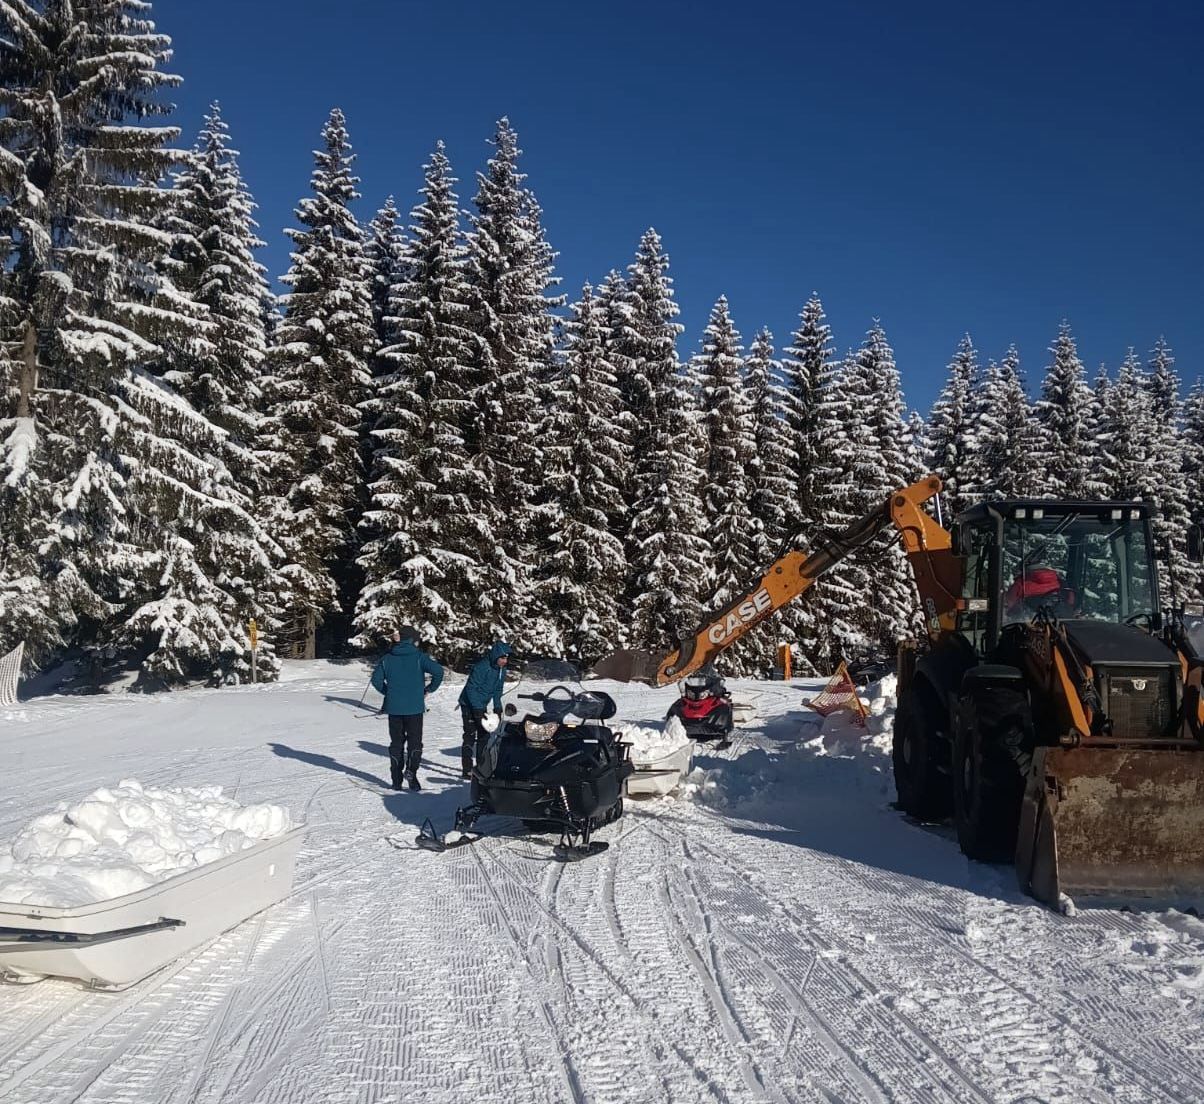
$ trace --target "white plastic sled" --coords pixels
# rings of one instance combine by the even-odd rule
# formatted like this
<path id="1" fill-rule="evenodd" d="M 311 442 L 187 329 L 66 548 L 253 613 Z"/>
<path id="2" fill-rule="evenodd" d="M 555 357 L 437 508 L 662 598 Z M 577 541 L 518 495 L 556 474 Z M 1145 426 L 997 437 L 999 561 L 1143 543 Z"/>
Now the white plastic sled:
<path id="1" fill-rule="evenodd" d="M 633 760 L 634 770 L 627 780 L 626 791 L 629 796 L 653 796 L 668 794 L 679 785 L 681 780 L 691 769 L 694 747 L 693 743 L 688 743 L 663 756 L 648 760 Z"/>
<path id="2" fill-rule="evenodd" d="M 0 903 L 0 977 L 7 981 L 28 982 L 51 976 L 79 979 L 96 988 L 119 989 L 131 985 L 287 896 L 292 886 L 296 858 L 306 833 L 303 825 L 284 834 L 139 891 L 108 900 L 70 907 L 57 907 Z"/>

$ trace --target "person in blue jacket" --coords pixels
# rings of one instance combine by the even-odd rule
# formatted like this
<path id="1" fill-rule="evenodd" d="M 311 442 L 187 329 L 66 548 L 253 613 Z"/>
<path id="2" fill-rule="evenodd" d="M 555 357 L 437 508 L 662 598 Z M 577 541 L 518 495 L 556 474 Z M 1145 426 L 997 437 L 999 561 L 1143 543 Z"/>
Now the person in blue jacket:
<path id="1" fill-rule="evenodd" d="M 389 752 L 392 788 L 400 790 L 404 779 L 413 792 L 421 789 L 417 774 L 422 752 L 423 728 L 426 696 L 439 688 L 443 678 L 443 668 L 417 646 L 419 632 L 408 626 L 400 626 L 392 632 L 393 646 L 379 661 L 372 675 L 372 686 L 385 697 L 381 709 L 388 717 L 390 744 Z"/>
<path id="2" fill-rule="evenodd" d="M 511 649 L 507 643 L 498 641 L 472 665 L 459 699 L 463 722 L 462 759 L 462 778 L 469 779 L 475 758 L 479 760 L 481 751 L 488 734 L 481 724 L 490 703 L 500 715 L 502 708 L 502 697 L 508 661 Z"/>

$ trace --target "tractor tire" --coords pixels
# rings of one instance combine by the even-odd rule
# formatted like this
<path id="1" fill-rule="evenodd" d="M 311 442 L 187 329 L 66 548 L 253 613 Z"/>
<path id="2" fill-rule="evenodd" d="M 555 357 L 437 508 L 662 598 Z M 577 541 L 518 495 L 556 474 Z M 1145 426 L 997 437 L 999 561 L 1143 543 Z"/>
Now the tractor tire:
<path id="1" fill-rule="evenodd" d="M 1010 862 L 1014 858 L 1025 780 L 1017 752 L 1031 747 L 1027 698 L 1017 690 L 992 688 L 963 701 L 954 741 L 953 764 L 954 817 L 961 851 L 971 859 L 989 862 Z"/>
<path id="2" fill-rule="evenodd" d="M 913 690 L 900 697 L 895 719 L 892 747 L 893 771 L 899 807 L 909 815 L 923 821 L 937 821 L 948 817 L 950 809 L 949 786 L 938 768 L 940 753 L 938 734 L 923 702 Z"/>

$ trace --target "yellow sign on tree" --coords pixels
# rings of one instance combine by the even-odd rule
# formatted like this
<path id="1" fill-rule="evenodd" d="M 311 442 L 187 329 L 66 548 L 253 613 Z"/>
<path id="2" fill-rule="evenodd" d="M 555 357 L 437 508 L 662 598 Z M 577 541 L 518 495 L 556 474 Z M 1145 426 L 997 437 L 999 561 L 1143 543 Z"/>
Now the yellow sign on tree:
<path id="1" fill-rule="evenodd" d="M 250 645 L 253 650 L 257 649 L 258 641 L 258 628 L 256 619 L 251 619 L 248 625 Z"/>

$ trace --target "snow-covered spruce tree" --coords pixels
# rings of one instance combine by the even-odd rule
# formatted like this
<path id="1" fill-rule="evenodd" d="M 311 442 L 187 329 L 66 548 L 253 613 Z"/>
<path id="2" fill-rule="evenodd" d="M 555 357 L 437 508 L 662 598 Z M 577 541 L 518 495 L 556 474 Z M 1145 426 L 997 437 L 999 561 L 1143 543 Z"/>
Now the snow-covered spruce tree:
<path id="1" fill-rule="evenodd" d="M 365 259 L 363 235 L 349 204 L 357 197 L 354 159 L 342 111 L 334 109 L 322 130 L 322 148 L 316 151 L 310 196 L 301 199 L 295 214 L 302 228 L 286 231 L 294 244 L 291 268 L 282 281 L 291 289 L 282 299 L 284 312 L 270 360 L 272 465 L 279 481 L 275 533 L 285 549 L 292 581 L 292 615 L 312 650 L 316 627 L 326 622 L 327 645 L 339 649 L 347 633 L 345 617 L 359 591 L 357 524 L 363 507 L 362 404 L 369 396 L 371 363 L 376 351 L 369 268 Z"/>
<path id="2" fill-rule="evenodd" d="M 749 516 L 757 523 L 753 541 L 750 578 L 762 573 L 781 552 L 786 542 L 796 535 L 789 530 L 788 520 L 795 511 L 795 485 L 794 457 L 790 444 L 790 432 L 786 417 L 790 400 L 781 382 L 781 363 L 776 359 L 772 333 L 763 327 L 754 338 L 744 364 L 745 401 L 751 415 L 753 454 L 746 467 Z M 775 657 L 778 645 L 794 636 L 783 624 L 783 611 L 779 611 L 748 635 L 747 649 L 755 658 Z"/>
<path id="3" fill-rule="evenodd" d="M 263 393 L 260 385 L 266 354 L 265 305 L 274 304 L 264 268 L 255 258 L 255 251 L 263 246 L 253 215 L 255 205 L 242 179 L 237 151 L 229 147 L 229 131 L 216 103 L 206 116 L 190 162 L 174 176 L 176 201 L 165 224 L 173 236 L 171 272 L 177 286 L 208 309 L 208 344 L 196 352 L 186 347 L 174 350 L 166 377 L 184 392 L 198 411 L 227 432 L 238 487 L 248 493 L 260 492 L 267 482 L 253 451 Z"/>
<path id="4" fill-rule="evenodd" d="M 1019 356 L 1014 347 L 1010 347 L 1000 364 L 991 363 L 971 403 L 971 417 L 976 447 L 966 456 L 963 495 L 970 502 L 988 499 L 1034 496 L 1038 491 L 1039 483 L 1035 457 L 1037 430 L 1020 367 Z"/>
<path id="5" fill-rule="evenodd" d="M 750 509 L 751 488 L 748 476 L 756 454 L 752 416 L 743 385 L 743 360 L 740 336 L 731 319 L 727 298 L 722 295 L 713 307 L 702 340 L 701 352 L 693 358 L 689 369 L 697 387 L 700 413 L 699 466 L 702 476 L 702 522 L 710 547 L 702 595 L 710 608 L 720 608 L 745 593 L 757 566 L 758 544 L 762 543 L 760 521 Z M 743 639 L 725 652 L 720 662 L 723 669 L 735 674 L 747 674 L 770 665 L 772 655 L 758 654 L 754 643 Z"/>
<path id="6" fill-rule="evenodd" d="M 1101 496 L 1104 487 L 1094 473 L 1097 449 L 1090 417 L 1092 394 L 1068 323 L 1063 322 L 1050 350 L 1053 359 L 1047 369 L 1040 397 L 1036 405 L 1036 420 L 1038 428 L 1036 462 L 1041 475 L 1040 496 L 1082 499 Z"/>
<path id="7" fill-rule="evenodd" d="M 1097 473 L 1105 496 L 1116 500 L 1157 501 L 1155 483 L 1162 478 L 1162 472 L 1152 468 L 1149 449 L 1151 442 L 1150 405 L 1141 363 L 1131 347 L 1113 382 L 1098 390 L 1100 413 L 1098 436 L 1100 465 Z"/>
<path id="8" fill-rule="evenodd" d="M 1188 492 L 1189 523 L 1204 526 L 1204 427 L 1204 380 L 1196 379 L 1183 403 L 1180 441 L 1178 447 L 1182 456 L 1182 473 Z M 1184 596 L 1188 601 L 1199 602 L 1204 596 L 1204 589 L 1201 585 L 1199 565 L 1193 565 L 1196 569 L 1192 584 L 1180 579 L 1180 585 L 1184 587 Z"/>
<path id="9" fill-rule="evenodd" d="M 1187 479 L 1182 441 L 1183 406 L 1180 398 L 1181 382 L 1175 367 L 1173 354 L 1165 339 L 1160 337 L 1150 355 L 1145 378 L 1150 418 L 1148 446 L 1151 465 L 1158 473 L 1153 485 L 1159 512 L 1154 524 L 1157 545 L 1169 551 L 1171 562 L 1161 566 L 1162 592 L 1169 600 L 1173 591 L 1178 591 L 1180 596 L 1197 593 L 1200 574 L 1199 566 L 1190 562 L 1186 555 L 1186 530 L 1190 520 L 1191 487 Z"/>
<path id="10" fill-rule="evenodd" d="M 629 309 L 626 278 L 613 268 L 598 287 L 596 297 L 604 328 L 604 340 L 608 361 L 614 370 L 619 393 L 619 405 L 613 430 L 623 447 L 627 463 L 619 479 L 623 494 L 624 510 L 614 518 L 614 534 L 625 542 L 629 524 L 629 508 L 633 499 L 635 418 L 633 389 L 635 381 L 624 351 L 627 345 L 625 330 Z"/>
<path id="11" fill-rule="evenodd" d="M 465 268 L 472 297 L 472 326 L 478 337 L 473 416 L 465 427 L 465 437 L 479 480 L 473 508 L 480 527 L 490 530 L 485 539 L 498 550 L 488 561 L 491 633 L 501 632 L 521 646 L 530 646 L 534 525 L 533 516 L 540 482 L 540 436 L 543 390 L 550 378 L 553 360 L 555 320 L 551 310 L 564 300 L 548 294 L 558 282 L 553 273 L 554 254 L 544 236 L 541 210 L 518 165 L 521 152 L 508 118 L 500 119 L 492 142 L 495 152 L 478 178 Z"/>
<path id="12" fill-rule="evenodd" d="M 782 357 L 786 392 L 785 422 L 795 484 L 792 505 L 787 517 L 787 532 L 809 549 L 819 533 L 830 526 L 821 505 L 832 506 L 834 496 L 821 483 L 830 467 L 827 451 L 831 443 L 831 409 L 825 410 L 827 384 L 838 370 L 830 329 L 819 297 L 814 292 L 801 311 L 800 323 Z M 819 607 L 823 601 L 801 601 L 785 607 L 780 615 L 787 636 L 795 638 L 803 665 L 813 665 L 817 656 L 830 653 Z"/>
<path id="13" fill-rule="evenodd" d="M 408 249 L 402 220 L 393 197 L 389 196 L 367 227 L 364 251 L 370 274 L 373 323 L 379 345 L 383 348 L 394 344 L 396 335 L 390 316 L 392 301 L 401 285 L 409 275 Z"/>
<path id="14" fill-rule="evenodd" d="M 0 157 L 4 338 L 16 382 L 12 407 L 35 448 L 7 447 L 0 483 L 29 504 L 39 497 L 40 517 L 13 511 L 37 544 L 38 568 L 55 625 L 20 610 L 27 564 L 4 565 L 5 617 L 40 623 L 43 635 L 30 643 L 45 657 L 67 643 L 133 655 L 153 682 L 230 677 L 245 667 L 245 641 L 233 593 L 243 585 L 233 537 L 223 548 L 231 559 L 214 575 L 214 550 L 248 521 L 224 458 L 228 439 L 168 384 L 173 350 L 205 356 L 215 329 L 204 308 L 173 285 L 169 251 L 174 238 L 162 228 L 179 196 L 158 184 L 189 156 L 165 147 L 179 135 L 174 128 L 138 125 L 170 110 L 157 96 L 177 79 L 157 71 L 170 52 L 169 40 L 155 31 L 146 3 L 113 0 L 80 6 L 9 4 L 0 13 L 0 74 L 6 105 Z"/>
<path id="15" fill-rule="evenodd" d="M 866 397 L 864 427 L 869 433 L 869 451 L 862 484 L 864 513 L 886 501 L 891 492 L 913 482 L 923 475 L 924 462 L 914 448 L 904 416 L 906 409 L 893 353 L 881 324 L 875 323 L 855 358 L 862 392 Z M 920 625 L 918 617 L 919 604 L 913 574 L 893 531 L 870 550 L 867 564 L 881 563 L 883 570 L 871 572 L 873 584 L 874 633 L 881 649 L 892 656 L 899 641 L 915 634 Z"/>
<path id="16" fill-rule="evenodd" d="M 642 237 L 634 262 L 629 267 L 620 337 L 619 385 L 633 449 L 632 497 L 626 543 L 628 570 L 627 596 L 632 646 L 661 652 L 684 631 L 692 631 L 698 621 L 700 592 L 709 554 L 702 527 L 695 415 L 689 379 L 677 362 L 676 341 L 682 327 L 673 321 L 679 312 L 668 273 L 669 261 L 656 230 L 650 228 Z"/>
<path id="17" fill-rule="evenodd" d="M 587 283 L 566 324 L 563 355 L 550 384 L 551 399 L 540 435 L 544 450 L 542 495 L 536 515 L 535 632 L 539 648 L 589 664 L 625 642 L 627 631 L 619 612 L 626 567 L 622 542 L 614 534 L 616 520 L 624 514 L 621 480 L 630 460 L 614 428 L 620 402 L 614 370 L 607 356 L 605 312 Z"/>
<path id="18" fill-rule="evenodd" d="M 379 418 L 373 431 L 374 451 L 370 488 L 371 500 L 363 522 L 364 543 L 360 560 L 365 582 L 356 610 L 356 625 L 365 644 L 379 638 L 385 627 L 398 621 L 414 625 L 452 662 L 477 649 L 489 625 L 485 565 L 492 552 L 473 514 L 481 477 L 471 466 L 463 431 L 473 414 L 475 339 L 470 328 L 470 292 L 466 280 L 455 183 L 442 141 L 426 164 L 422 202 L 412 211 L 408 274 L 388 307 L 397 327 L 398 342 L 381 353 L 392 371 L 378 379 Z"/>
<path id="19" fill-rule="evenodd" d="M 825 467 L 827 440 L 821 427 L 820 409 L 826 384 L 837 368 L 831 334 L 820 299 L 813 293 L 801 311 L 799 328 L 794 332 L 792 344 L 783 351 L 783 363 L 788 399 L 786 422 L 790 435 L 789 445 L 793 452 L 796 484 L 796 507 L 787 524 L 796 532 L 813 526 L 819 518 L 817 507 L 820 474 Z"/>
<path id="20" fill-rule="evenodd" d="M 826 535 L 838 533 L 866 512 L 865 479 L 880 479 L 875 456 L 875 444 L 865 424 L 865 404 L 873 398 L 865 392 L 866 380 L 852 352 L 828 374 L 818 397 L 816 432 L 825 443 L 824 458 L 816 474 L 814 506 L 818 520 L 800 538 L 806 550 L 813 550 Z M 828 571 L 796 606 L 808 610 L 810 634 L 797 640 L 800 669 L 826 674 L 832 672 L 842 658 L 851 659 L 871 645 L 871 575 L 880 565 L 867 565 L 860 557 L 850 557 Z"/>
<path id="21" fill-rule="evenodd" d="M 949 365 L 947 381 L 933 406 L 928 422 L 928 461 L 943 481 L 945 502 L 954 516 L 967 506 L 965 487 L 967 465 L 972 463 L 970 457 L 977 447 L 972 409 L 973 398 L 980 386 L 978 357 L 970 335 L 966 334 L 961 340 Z"/>
<path id="22" fill-rule="evenodd" d="M 749 513 L 758 523 L 753 546 L 753 564 L 756 569 L 767 567 L 779 553 L 784 542 L 794 536 L 789 527 L 795 506 L 795 459 L 787 416 L 789 397 L 781 382 L 783 366 L 776 358 L 772 332 L 762 328 L 754 338 L 744 363 L 744 381 L 746 400 L 752 418 L 753 454 L 746 468 L 746 477 L 749 487 Z"/>

